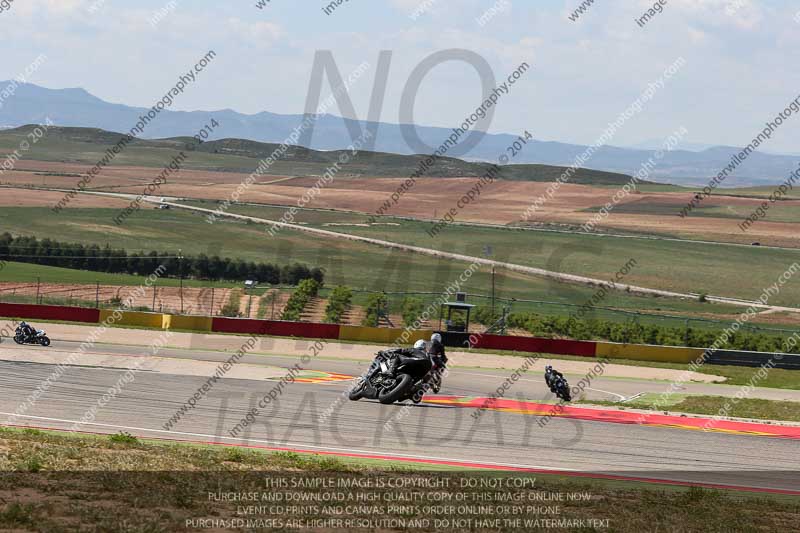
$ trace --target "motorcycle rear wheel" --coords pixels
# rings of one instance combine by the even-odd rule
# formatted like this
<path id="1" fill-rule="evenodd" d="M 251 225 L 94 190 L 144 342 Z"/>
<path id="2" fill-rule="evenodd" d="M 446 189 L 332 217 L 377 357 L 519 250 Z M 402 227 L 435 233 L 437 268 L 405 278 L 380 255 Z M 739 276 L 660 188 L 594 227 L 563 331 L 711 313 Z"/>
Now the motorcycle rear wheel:
<path id="1" fill-rule="evenodd" d="M 24 344 L 24 339 L 21 337 L 17 335 L 15 336 L 14 337 L 14 341 L 18 344 Z"/>
<path id="2" fill-rule="evenodd" d="M 407 389 L 411 386 L 413 379 L 410 374 L 400 374 L 394 386 L 390 389 L 381 389 L 378 394 L 378 399 L 381 404 L 390 404 L 402 398 L 407 391 Z"/>
<path id="3" fill-rule="evenodd" d="M 561 388 L 556 395 L 566 402 L 570 402 L 571 401 L 571 397 L 569 388 L 563 387 L 565 388 Z"/>

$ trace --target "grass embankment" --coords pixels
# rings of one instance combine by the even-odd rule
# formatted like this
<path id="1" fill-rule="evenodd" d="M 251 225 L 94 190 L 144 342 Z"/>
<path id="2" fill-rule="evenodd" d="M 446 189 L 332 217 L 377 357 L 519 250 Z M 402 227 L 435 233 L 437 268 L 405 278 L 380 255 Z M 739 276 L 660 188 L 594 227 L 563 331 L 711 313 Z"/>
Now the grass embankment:
<path id="1" fill-rule="evenodd" d="M 101 531 L 180 531 L 196 529 L 199 519 L 253 519 L 242 511 L 250 506 L 260 506 L 259 518 L 267 516 L 287 520 L 294 516 L 313 519 L 342 517 L 331 512 L 337 506 L 352 505 L 349 515 L 363 519 L 376 518 L 429 519 L 429 527 L 414 528 L 423 531 L 444 530 L 433 525 L 433 519 L 455 519 L 455 515 L 424 513 L 423 507 L 437 504 L 432 498 L 414 503 L 396 501 L 392 511 L 389 496 L 413 493 L 465 493 L 469 505 L 491 507 L 493 512 L 480 511 L 488 519 L 514 518 L 501 506 L 538 509 L 532 519 L 610 519 L 610 530 L 624 533 L 646 531 L 787 531 L 795 528 L 800 505 L 797 498 L 667 486 L 654 486 L 633 482 L 579 479 L 556 476 L 527 476 L 516 473 L 481 473 L 482 479 L 526 479 L 531 483 L 522 488 L 462 488 L 466 473 L 419 471 L 376 464 L 345 462 L 336 458 L 196 445 L 144 442 L 124 434 L 110 437 L 85 436 L 30 430 L 0 429 L 1 465 L 8 473 L 0 479 L 0 525 L 2 529 L 52 531 L 91 526 Z M 269 484 L 271 480 L 333 479 L 377 483 L 410 478 L 449 479 L 449 487 L 399 489 L 388 485 L 380 488 L 336 490 L 329 487 L 294 488 Z M 213 495 L 253 493 L 261 495 L 291 494 L 316 495 L 321 499 L 331 493 L 380 495 L 377 501 L 324 502 L 311 500 L 230 501 Z M 477 501 L 477 496 L 583 494 L 587 498 L 514 502 Z M 557 508 L 557 513 L 541 514 L 544 507 Z M 458 506 L 454 499 L 439 504 Z M 584 527 L 564 531 L 589 531 Z"/>
<path id="2" fill-rule="evenodd" d="M 800 422 L 800 402 L 770 400 L 751 398 L 745 398 L 739 399 L 727 397 L 702 395 L 690 395 L 678 394 L 663 398 L 658 394 L 650 393 L 631 401 L 623 403 L 614 402 L 583 401 L 579 403 L 587 403 L 613 406 L 619 408 L 625 408 L 655 410 L 659 412 L 665 411 L 693 414 L 780 421 Z"/>

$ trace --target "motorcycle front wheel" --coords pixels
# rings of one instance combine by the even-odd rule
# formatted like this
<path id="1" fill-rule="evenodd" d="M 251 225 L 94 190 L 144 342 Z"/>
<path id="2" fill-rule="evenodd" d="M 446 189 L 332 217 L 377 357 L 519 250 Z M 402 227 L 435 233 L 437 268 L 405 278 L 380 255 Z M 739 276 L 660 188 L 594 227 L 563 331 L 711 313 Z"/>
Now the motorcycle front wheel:
<path id="1" fill-rule="evenodd" d="M 348 398 L 352 401 L 356 401 L 360 400 L 363 396 L 366 385 L 366 380 L 362 379 L 352 388 L 351 388 L 348 394 Z"/>
<path id="2" fill-rule="evenodd" d="M 40 342 L 41 346 L 45 347 L 49 346 L 51 342 L 49 338 L 50 337 L 44 336 L 39 339 L 39 344 Z"/>
<path id="3" fill-rule="evenodd" d="M 388 389 L 384 388 L 379 391 L 378 396 L 379 402 L 383 404 L 391 404 L 403 397 L 409 387 L 411 386 L 413 379 L 410 374 L 400 374 L 395 383 L 394 386 Z"/>

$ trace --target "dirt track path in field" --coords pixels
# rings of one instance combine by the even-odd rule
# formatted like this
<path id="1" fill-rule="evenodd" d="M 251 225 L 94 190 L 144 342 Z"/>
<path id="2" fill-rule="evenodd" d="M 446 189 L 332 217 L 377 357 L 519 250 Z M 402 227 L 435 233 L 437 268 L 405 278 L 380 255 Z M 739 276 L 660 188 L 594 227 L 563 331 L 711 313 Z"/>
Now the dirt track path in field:
<path id="1" fill-rule="evenodd" d="M 293 224 L 280 222 L 261 218 L 229 213 L 216 214 L 220 216 L 268 224 L 327 237 L 355 241 L 427 255 L 496 267 L 521 273 L 549 278 L 559 281 L 599 287 L 608 284 L 606 280 L 551 271 L 543 269 L 488 259 L 398 243 Z M 616 290 L 648 296 L 657 296 L 696 300 L 698 295 L 649 288 L 619 283 L 612 287 Z M 765 305 L 760 302 L 717 296 L 708 295 L 705 300 L 743 307 L 753 307 L 766 310 L 800 313 L 800 308 Z M 210 214 L 217 213 L 213 210 L 190 206 L 172 202 L 162 202 L 178 208 Z M 162 203 L 160 201 L 144 199 L 152 203 Z"/>
<path id="2" fill-rule="evenodd" d="M 426 248 L 366 237 L 271 220 L 262 218 L 236 214 L 186 205 L 174 202 L 164 201 L 144 197 L 143 201 L 155 204 L 165 204 L 173 207 L 201 213 L 270 225 L 318 235 L 324 237 L 354 241 L 415 253 L 460 261 L 470 264 L 477 264 L 496 267 L 515 272 L 553 279 L 557 281 L 596 287 L 607 286 L 608 281 L 589 277 L 546 270 L 539 268 L 504 262 L 478 257 Z M 656 296 L 690 300 L 697 300 L 700 295 L 662 290 L 621 283 L 616 283 L 612 289 L 647 296 Z M 708 295 L 705 300 L 741 307 L 753 307 L 758 309 L 800 313 L 800 308 L 796 308 L 768 305 L 755 301 Z M 83 194 L 128 198 L 133 199 L 137 196 L 127 194 L 84 191 Z"/>

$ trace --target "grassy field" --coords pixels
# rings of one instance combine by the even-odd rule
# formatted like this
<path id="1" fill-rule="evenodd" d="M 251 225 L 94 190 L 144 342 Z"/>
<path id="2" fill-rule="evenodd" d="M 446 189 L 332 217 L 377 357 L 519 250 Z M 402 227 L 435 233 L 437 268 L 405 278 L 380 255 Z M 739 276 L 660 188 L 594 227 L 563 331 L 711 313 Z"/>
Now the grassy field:
<path id="1" fill-rule="evenodd" d="M 430 223 L 386 217 L 382 222 L 394 224 L 365 227 L 358 225 L 327 227 L 336 231 L 462 253 L 466 249 L 480 256 L 490 247 L 493 259 L 609 280 L 632 257 L 638 263 L 622 281 L 647 287 L 682 292 L 704 293 L 754 300 L 792 264 L 800 259 L 800 254 L 794 251 L 741 246 L 715 245 L 703 243 L 636 239 L 621 237 L 518 230 L 456 225 L 449 226 L 433 239 L 427 235 Z M 794 307 L 800 298 L 800 284 L 789 283 L 769 302 Z M 297 220 L 314 227 L 325 227 L 332 215 L 328 212 L 303 211 Z M 267 218 L 280 217 L 281 208 L 236 206 L 234 212 Z M 357 214 L 346 214 L 341 221 L 345 224 L 364 224 L 367 217 L 358 220 Z"/>
<path id="2" fill-rule="evenodd" d="M 144 283 L 146 277 L 121 274 L 114 274 L 23 263 L 9 262 L 0 272 L 0 281 L 31 282 L 35 283 L 37 279 L 44 283 L 83 284 L 93 285 L 97 283 L 104 285 L 138 286 Z M 178 287 L 180 283 L 179 279 L 163 277 L 156 282 L 158 286 Z M 209 286 L 209 282 L 196 280 L 184 280 L 184 286 L 191 287 Z M 225 287 L 241 286 L 240 282 L 216 282 L 214 286 Z"/>
<path id="3" fill-rule="evenodd" d="M 753 208 L 734 207 L 715 204 L 713 198 L 709 201 L 698 206 L 692 211 L 692 217 L 699 217 L 731 219 L 743 221 L 753 213 Z M 675 203 L 661 202 L 653 200 L 643 200 L 617 205 L 614 209 L 613 213 L 624 214 L 649 215 L 674 215 L 676 212 Z M 781 201 L 770 204 L 765 220 L 773 222 L 800 223 L 800 207 L 795 203 Z M 597 207 L 583 210 L 583 212 L 599 212 L 603 205 L 598 205 Z"/>
<path id="4" fill-rule="evenodd" d="M 271 238 L 261 225 L 221 219 L 209 226 L 201 215 L 178 210 L 146 210 L 129 219 L 123 227 L 111 224 L 112 209 L 68 209 L 58 215 L 45 208 L 4 208 L 0 213 L 0 227 L 15 234 L 45 237 L 60 241 L 105 244 L 133 251 L 153 249 L 173 253 L 218 255 L 281 264 L 297 262 L 325 268 L 327 286 L 342 284 L 361 290 L 428 293 L 431 300 L 468 267 L 466 263 L 397 252 L 359 243 L 327 239 L 289 230 L 281 231 Z M 515 302 L 512 311 L 539 310 L 548 314 L 568 314 L 592 298 L 598 289 L 570 285 L 536 277 L 498 271 L 495 281 L 496 297 L 538 300 L 559 303 L 542 310 L 542 304 Z M 608 278 L 630 256 L 626 250 L 617 250 L 618 256 L 585 254 L 586 244 L 576 238 L 573 245 L 578 247 L 574 255 L 567 255 L 561 264 L 555 260 L 561 252 L 556 240 L 538 254 L 524 250 L 506 259 L 541 264 L 551 269 Z M 613 292 L 603 299 L 602 306 L 637 311 L 654 311 L 661 314 L 707 316 L 730 320 L 741 310 L 733 307 L 687 300 L 633 296 L 623 292 Z M 515 231 L 451 228 L 461 236 L 441 245 L 446 249 L 470 255 L 481 256 L 487 243 L 496 241 L 494 257 L 503 259 L 498 249 L 523 248 L 524 239 L 542 240 L 552 239 L 547 235 L 530 235 Z M 61 273 L 40 267 L 17 266 L 0 273 L 0 280 L 35 282 L 37 277 L 57 281 Z M 413 242 L 411 231 L 420 223 L 398 221 L 402 226 L 377 226 L 362 232 Z M 491 273 L 485 268 L 475 273 L 463 287 L 468 293 L 491 294 Z M 310 211 L 302 213 L 317 224 L 330 224 L 331 212 Z M 670 284 L 640 274 L 638 267 L 629 278 L 658 287 Z M 70 274 L 91 283 L 109 277 L 95 273 Z M 654 244 L 647 243 L 640 245 L 660 261 L 667 260 Z M 641 270 L 669 273 L 669 268 L 650 265 Z M 332 229 L 353 231 L 366 229 L 344 226 L 320 226 Z M 713 265 L 732 273 L 733 267 L 714 260 Z M 262 216 L 274 216 L 278 208 L 265 213 L 257 208 Z M 660 323 L 679 323 L 669 318 L 657 318 Z M 611 313 L 617 321 L 627 319 L 626 315 Z M 554 259 L 541 260 L 547 249 Z M 649 264 L 641 254 L 637 259 L 644 265 Z M 120 283 L 133 281 L 127 278 L 119 278 Z M 687 265 L 677 271 L 689 272 Z M 487 298 L 474 303 L 488 303 Z"/>
<path id="5" fill-rule="evenodd" d="M 558 515 L 533 515 L 537 518 L 576 518 L 611 519 L 609 530 L 623 533 L 649 531 L 725 532 L 730 531 L 793 530 L 800 507 L 797 498 L 628 482 L 584 479 L 550 475 L 450 472 L 412 468 L 408 463 L 356 462 L 333 457 L 301 455 L 289 452 L 271 453 L 245 449 L 142 441 L 124 434 L 109 437 L 87 436 L 30 430 L 0 429 L 1 463 L 6 474 L 0 482 L 3 498 L 0 508 L 0 527 L 7 530 L 61 531 L 90 525 L 101 531 L 159 532 L 197 530 L 191 520 L 249 518 L 240 511 L 250 505 L 266 505 L 248 517 L 311 518 L 329 517 L 339 502 L 304 504 L 282 509 L 268 507 L 276 502 L 225 500 L 209 495 L 255 493 L 321 495 L 326 492 L 376 494 L 381 498 L 346 515 L 377 519 L 369 505 L 384 506 L 379 517 L 443 518 L 442 514 L 423 512 L 424 504 L 407 503 L 389 512 L 384 495 L 410 492 L 394 488 L 349 489 L 344 491 L 323 487 L 301 488 L 269 488 L 268 480 L 285 480 L 286 484 L 312 479 L 372 481 L 373 487 L 395 480 L 420 478 L 449 480 L 450 489 L 413 489 L 421 493 L 460 493 L 473 502 L 479 494 L 491 497 L 499 490 L 484 487 L 460 488 L 462 479 L 495 479 L 511 477 L 528 480 L 528 487 L 505 489 L 501 492 L 526 498 L 531 494 L 583 494 L 582 499 L 558 501 Z M 484 501 L 486 518 L 510 518 L 498 503 Z M 443 530 L 432 525 L 413 528 L 424 531 Z M 524 504 L 503 503 L 524 509 Z M 593 529 L 566 529 L 570 531 L 588 531 Z"/>

